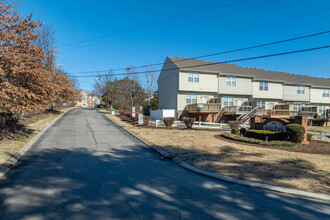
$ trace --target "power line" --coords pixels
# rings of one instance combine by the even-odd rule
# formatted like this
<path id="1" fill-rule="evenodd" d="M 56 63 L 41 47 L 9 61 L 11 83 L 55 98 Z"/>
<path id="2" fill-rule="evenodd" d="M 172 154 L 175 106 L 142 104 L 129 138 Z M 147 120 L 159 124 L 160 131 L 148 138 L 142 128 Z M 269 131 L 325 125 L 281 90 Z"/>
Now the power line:
<path id="1" fill-rule="evenodd" d="M 322 49 L 330 48 L 330 45 L 326 45 L 326 46 L 317 47 L 293 51 L 283 52 L 281 53 L 271 54 L 259 56 L 254 57 L 237 59 L 233 60 L 229 60 L 220 62 L 209 63 L 196 65 L 182 67 L 184 68 L 188 68 L 206 66 L 215 65 L 223 63 L 227 63 L 243 61 L 258 59 L 270 57 L 285 55 L 291 54 L 304 52 Z M 76 77 L 95 77 L 112 76 L 127 75 L 131 75 L 145 73 L 160 71 L 161 71 L 177 70 L 181 68 L 176 67 L 178 68 L 174 68 L 159 70 L 143 71 L 130 73 L 114 74 L 93 75 L 89 75 L 75 76 Z"/>
<path id="2" fill-rule="evenodd" d="M 181 60 L 173 62 L 175 63 L 184 61 L 190 59 L 197 59 L 214 56 L 230 53 L 246 50 L 262 47 L 267 46 L 283 43 L 301 39 L 313 37 L 321 35 L 330 33 L 330 30 L 326 31 L 325 31 L 307 35 L 301 36 L 283 40 L 267 43 L 251 46 L 237 49 L 226 51 L 210 54 L 199 56 L 191 58 L 185 58 Z M 121 68 L 109 70 L 100 70 L 92 71 L 78 72 L 72 73 L 70 74 L 83 73 L 98 73 L 108 71 L 118 71 L 131 69 L 138 68 L 142 68 L 146 66 L 144 65 L 140 65 L 142 66 L 136 66 L 128 68 Z M 153 66 L 158 66 L 164 64 L 162 63 L 154 63 L 156 64 L 152 64 L 148 65 L 148 67 Z"/>
<path id="3" fill-rule="evenodd" d="M 208 37 L 199 38 L 194 40 L 189 41 L 185 41 L 185 43 L 188 42 L 193 42 L 201 40 L 203 40 L 216 37 L 222 35 L 234 33 L 248 30 L 260 27 L 278 23 L 284 22 L 295 19 L 303 17 L 308 16 L 319 13 L 325 12 L 330 10 L 330 8 L 325 8 L 327 9 L 323 9 L 315 11 L 308 13 L 302 14 L 295 16 L 283 19 L 265 23 L 248 27 L 247 28 L 243 28 L 232 31 L 219 34 Z M 107 60 L 120 58 L 144 53 L 157 50 L 169 48 L 179 44 L 180 43 L 176 43 L 171 45 L 159 48 L 133 53 L 105 59 L 90 61 L 78 63 L 77 63 L 73 65 L 78 65 L 82 64 L 100 62 L 105 61 Z"/>

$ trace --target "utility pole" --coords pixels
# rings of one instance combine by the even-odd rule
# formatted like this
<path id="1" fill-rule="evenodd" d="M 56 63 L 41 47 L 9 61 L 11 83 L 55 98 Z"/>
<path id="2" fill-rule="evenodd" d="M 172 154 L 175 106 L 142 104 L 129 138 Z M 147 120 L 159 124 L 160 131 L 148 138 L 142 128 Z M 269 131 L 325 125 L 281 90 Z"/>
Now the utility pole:
<path id="1" fill-rule="evenodd" d="M 136 93 L 134 90 L 132 93 L 132 112 L 133 126 L 134 128 L 134 123 L 136 115 L 135 110 L 135 97 Z"/>
<path id="2" fill-rule="evenodd" d="M 58 53 L 62 51 L 53 49 L 49 51 L 53 52 L 52 53 L 52 61 L 51 59 L 52 65 L 51 63 L 52 66 L 51 67 L 52 71 L 55 71 L 56 67 L 55 62 L 56 59 L 55 58 L 56 54 L 54 53 Z"/>

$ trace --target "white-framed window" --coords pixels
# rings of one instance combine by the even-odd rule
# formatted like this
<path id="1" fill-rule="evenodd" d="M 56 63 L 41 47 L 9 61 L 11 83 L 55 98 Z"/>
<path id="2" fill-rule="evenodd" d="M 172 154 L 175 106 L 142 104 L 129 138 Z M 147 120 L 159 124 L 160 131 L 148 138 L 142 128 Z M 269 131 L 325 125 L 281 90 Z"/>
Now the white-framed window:
<path id="1" fill-rule="evenodd" d="M 268 82 L 264 81 L 260 81 L 259 84 L 259 90 L 262 91 L 268 91 Z"/>
<path id="2" fill-rule="evenodd" d="M 320 115 L 324 115 L 326 111 L 326 105 L 318 105 L 318 114 Z"/>
<path id="3" fill-rule="evenodd" d="M 188 82 L 194 82 L 198 83 L 199 81 L 199 73 L 197 72 L 188 72 Z"/>
<path id="4" fill-rule="evenodd" d="M 274 110 L 275 108 L 275 104 L 273 103 L 269 103 L 269 109 Z"/>
<path id="5" fill-rule="evenodd" d="M 195 94 L 187 93 L 186 96 L 186 104 L 196 104 L 197 102 L 197 94 Z"/>
<path id="6" fill-rule="evenodd" d="M 294 104 L 294 111 L 296 112 L 300 112 L 301 110 L 301 104 Z"/>
<path id="7" fill-rule="evenodd" d="M 297 94 L 305 94 L 305 86 L 298 85 L 297 88 Z"/>
<path id="8" fill-rule="evenodd" d="M 224 106 L 233 106 L 234 104 L 234 98 L 230 96 L 225 96 L 223 97 L 224 101 Z"/>
<path id="9" fill-rule="evenodd" d="M 322 96 L 325 97 L 330 97 L 330 89 L 323 89 L 323 91 Z"/>
<path id="10" fill-rule="evenodd" d="M 229 86 L 236 86 L 236 77 L 234 76 L 226 76 L 226 85 Z"/>
<path id="11" fill-rule="evenodd" d="M 263 100 L 257 100 L 257 106 L 263 107 L 261 108 L 264 109 L 265 109 L 265 101 Z"/>

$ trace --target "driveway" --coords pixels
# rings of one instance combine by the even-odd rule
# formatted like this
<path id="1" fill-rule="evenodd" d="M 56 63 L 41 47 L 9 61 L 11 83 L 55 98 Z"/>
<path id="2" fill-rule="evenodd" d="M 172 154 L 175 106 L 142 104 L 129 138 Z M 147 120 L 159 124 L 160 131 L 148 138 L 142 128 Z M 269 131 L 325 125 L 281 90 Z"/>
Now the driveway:
<path id="1" fill-rule="evenodd" d="M 0 181 L 0 219 L 175 219 L 330 219 L 330 204 L 325 202 L 289 196 L 255 189 L 214 180 L 188 171 L 168 160 L 164 160 L 156 153 L 134 138 L 130 136 L 94 109 L 75 109 L 68 112 L 51 127 L 47 131 L 34 146 L 7 175 L 5 179 Z"/>

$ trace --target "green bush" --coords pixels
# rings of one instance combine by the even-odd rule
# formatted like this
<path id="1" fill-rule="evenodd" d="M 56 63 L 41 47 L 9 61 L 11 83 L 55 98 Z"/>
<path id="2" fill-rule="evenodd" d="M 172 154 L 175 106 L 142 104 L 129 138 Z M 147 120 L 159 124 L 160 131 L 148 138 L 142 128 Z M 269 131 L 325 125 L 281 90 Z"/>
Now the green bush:
<path id="1" fill-rule="evenodd" d="M 313 134 L 307 134 L 307 141 L 311 141 L 313 136 Z"/>
<path id="2" fill-rule="evenodd" d="M 251 130 L 253 129 L 246 131 L 246 137 L 263 140 L 267 140 L 266 139 L 269 141 L 276 140 L 285 141 L 288 139 L 288 135 L 287 132 L 283 131 L 277 131 L 277 132 L 265 130 Z"/>
<path id="3" fill-rule="evenodd" d="M 241 128 L 240 131 L 240 135 L 241 133 L 244 137 L 247 131 L 246 128 Z"/>
<path id="4" fill-rule="evenodd" d="M 232 128 L 231 133 L 234 134 L 238 134 L 239 133 L 239 129 L 237 127 L 233 127 L 235 128 Z"/>
<path id="5" fill-rule="evenodd" d="M 195 121 L 195 118 L 189 117 L 184 117 L 184 119 L 183 120 L 187 128 L 192 128 L 193 125 Z"/>
<path id="6" fill-rule="evenodd" d="M 289 124 L 288 126 L 287 124 L 287 129 L 289 140 L 296 143 L 301 143 L 304 139 L 305 129 L 302 125 L 296 124 Z"/>
<path id="7" fill-rule="evenodd" d="M 170 127 L 173 125 L 175 118 L 173 117 L 164 117 L 163 119 L 165 126 L 169 128 Z"/>
<path id="8" fill-rule="evenodd" d="M 296 144 L 292 142 L 286 141 L 264 141 L 257 139 L 250 138 L 238 136 L 230 133 L 224 133 L 220 135 L 222 136 L 229 139 L 243 142 L 257 144 L 271 146 L 278 146 L 295 147 L 296 145 Z"/>

